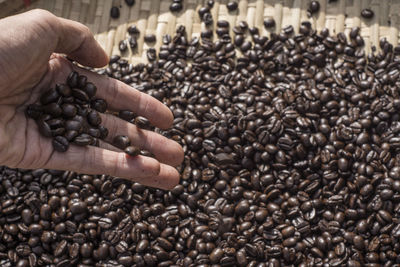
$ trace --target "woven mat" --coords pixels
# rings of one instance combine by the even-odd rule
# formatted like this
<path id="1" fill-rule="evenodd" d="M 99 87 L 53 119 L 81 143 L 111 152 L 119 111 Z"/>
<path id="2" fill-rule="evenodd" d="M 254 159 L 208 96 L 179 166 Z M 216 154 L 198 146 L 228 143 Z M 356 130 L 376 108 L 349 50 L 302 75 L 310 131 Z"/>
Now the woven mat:
<path id="1" fill-rule="evenodd" d="M 372 45 L 378 46 L 380 38 L 385 37 L 393 44 L 398 45 L 400 19 L 399 21 L 400 0 L 319 0 L 321 7 L 319 13 L 311 18 L 307 17 L 307 8 L 310 0 L 237 0 L 239 7 L 237 11 L 228 12 L 226 5 L 230 0 L 216 0 L 211 12 L 214 19 L 214 27 L 217 20 L 223 19 L 229 21 L 231 25 L 236 25 L 239 21 L 246 20 L 250 26 L 256 26 L 260 29 L 262 34 L 268 35 L 271 31 L 264 30 L 263 22 L 266 17 L 271 16 L 276 20 L 276 26 L 272 31 L 278 32 L 287 25 L 293 25 L 296 33 L 301 22 L 307 20 L 311 22 L 318 31 L 327 26 L 331 33 L 343 32 L 348 33 L 353 26 L 361 27 L 361 34 L 364 38 L 367 51 L 369 51 Z M 150 46 L 142 41 L 145 33 L 155 33 L 158 41 L 152 46 L 158 48 L 162 40 L 161 36 L 167 33 L 173 34 L 178 25 L 185 25 L 189 36 L 199 36 L 201 31 L 205 26 L 200 20 L 196 10 L 205 5 L 206 0 L 184 0 L 184 10 L 174 14 L 169 11 L 170 0 L 137 0 L 134 6 L 130 8 L 125 4 L 124 0 L 36 0 L 28 8 L 20 7 L 17 12 L 22 12 L 29 9 L 38 8 L 46 9 L 57 15 L 84 23 L 89 27 L 108 54 L 120 54 L 118 47 L 119 41 L 128 37 L 126 29 L 132 24 L 136 24 L 141 32 L 138 42 L 138 48 L 134 54 L 130 51 L 121 55 L 134 62 L 146 62 L 145 52 Z M 365 8 L 373 9 L 375 16 L 371 19 L 360 18 L 360 11 Z M 109 14 L 112 6 L 121 6 L 119 19 L 111 19 Z M 16 12 L 15 8 L 9 12 L 0 6 L 0 17 Z M 17 0 L 1 0 L 6 4 Z"/>

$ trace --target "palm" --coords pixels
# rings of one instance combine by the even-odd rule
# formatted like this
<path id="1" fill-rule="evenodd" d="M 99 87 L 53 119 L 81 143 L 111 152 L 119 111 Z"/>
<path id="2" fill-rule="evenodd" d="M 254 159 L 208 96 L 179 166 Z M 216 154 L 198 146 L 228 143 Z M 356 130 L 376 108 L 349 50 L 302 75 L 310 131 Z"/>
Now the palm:
<path id="1" fill-rule="evenodd" d="M 26 107 L 37 100 L 40 94 L 52 87 L 57 83 L 64 81 L 66 76 L 72 69 L 71 63 L 62 58 L 56 56 L 50 60 L 45 68 L 36 69 L 32 72 L 31 79 L 29 79 L 18 88 L 10 88 L 9 95 L 6 95 L 7 103 L 14 103 L 11 105 L 0 105 L 1 112 L 9 118 L 7 124 L 0 126 L 0 130 L 4 139 L 0 146 L 0 161 L 9 166 L 16 167 L 33 169 L 43 167 L 50 159 L 54 151 L 51 144 L 51 139 L 42 137 L 39 133 L 35 121 L 26 118 L 25 113 Z M 37 76 L 41 78 L 37 82 Z"/>
<path id="2" fill-rule="evenodd" d="M 172 188 L 179 179 L 179 174 L 172 166 L 179 165 L 183 159 L 183 150 L 178 144 L 153 132 L 142 130 L 127 122 L 108 114 L 101 115 L 104 126 L 109 129 L 109 135 L 99 147 L 80 147 L 71 145 L 65 154 L 53 150 L 51 139 L 40 136 L 35 121 L 25 118 L 25 110 L 28 105 L 36 101 L 43 92 L 55 86 L 56 83 L 63 83 L 72 69 L 84 75 L 97 86 L 97 96 L 106 99 L 111 110 L 130 109 L 138 115 L 146 117 L 155 127 L 166 128 L 171 126 L 173 119 L 171 111 L 160 102 L 120 82 L 77 67 L 57 53 L 63 53 L 83 65 L 94 67 L 104 66 L 109 59 L 86 27 L 78 23 L 56 17 L 48 12 L 37 10 L 0 20 L 0 34 L 12 38 L 0 38 L 0 165 L 22 168 L 46 168 L 75 171 L 91 174 L 107 174 L 132 179 L 141 183 L 162 188 Z M 129 157 L 107 144 L 118 134 L 126 135 L 132 140 L 133 144 L 153 153 L 156 159 L 141 156 Z"/>

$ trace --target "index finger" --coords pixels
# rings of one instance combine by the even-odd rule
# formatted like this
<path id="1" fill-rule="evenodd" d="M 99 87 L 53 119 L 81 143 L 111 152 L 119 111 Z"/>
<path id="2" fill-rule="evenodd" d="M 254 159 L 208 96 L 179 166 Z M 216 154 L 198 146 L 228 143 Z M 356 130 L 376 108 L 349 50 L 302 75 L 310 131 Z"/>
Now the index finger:
<path id="1" fill-rule="evenodd" d="M 149 120 L 151 124 L 162 129 L 165 129 L 171 127 L 173 122 L 173 115 L 169 108 L 159 101 L 147 94 L 143 93 L 124 83 L 115 79 L 105 76 L 74 66 L 75 70 L 84 75 L 93 83 L 97 86 L 97 92 L 96 96 L 105 99 L 112 110 L 131 110 L 137 115 L 145 117 Z"/>

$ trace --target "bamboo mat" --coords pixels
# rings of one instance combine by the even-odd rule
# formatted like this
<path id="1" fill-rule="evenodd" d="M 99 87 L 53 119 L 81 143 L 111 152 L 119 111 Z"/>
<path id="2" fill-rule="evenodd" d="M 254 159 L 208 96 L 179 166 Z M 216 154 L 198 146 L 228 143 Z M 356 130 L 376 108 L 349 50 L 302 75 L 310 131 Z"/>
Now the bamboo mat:
<path id="1" fill-rule="evenodd" d="M 262 35 L 268 35 L 272 32 L 278 32 L 287 25 L 292 25 L 297 33 L 301 21 L 310 21 L 317 30 L 328 28 L 332 34 L 343 31 L 347 34 L 353 26 L 361 27 L 361 34 L 365 41 L 367 52 L 374 44 L 377 48 L 380 38 L 386 37 L 394 46 L 398 44 L 400 20 L 399 18 L 400 0 L 319 0 L 321 7 L 317 14 L 309 18 L 306 11 L 310 0 L 236 0 L 239 5 L 238 11 L 228 12 L 226 5 L 230 0 L 217 0 L 211 11 L 214 19 L 214 27 L 217 20 L 223 19 L 229 21 L 231 26 L 243 20 L 247 21 L 250 26 L 258 26 Z M 109 55 L 119 54 L 118 45 L 120 40 L 128 38 L 127 28 L 132 24 L 136 24 L 141 32 L 138 42 L 138 49 L 133 54 L 130 50 L 122 55 L 133 62 L 146 62 L 146 51 L 150 46 L 142 41 L 144 34 L 153 33 L 157 35 L 157 42 L 153 45 L 156 49 L 161 45 L 162 37 L 165 33 L 173 34 L 178 25 L 185 25 L 189 36 L 199 36 L 205 25 L 201 22 L 197 12 L 200 7 L 206 5 L 206 0 L 184 0 L 184 10 L 174 14 L 169 11 L 170 0 L 137 0 L 134 6 L 130 8 L 126 5 L 124 0 L 38 0 L 32 2 L 28 8 L 20 7 L 18 13 L 35 8 L 47 9 L 56 15 L 78 21 L 87 25 L 94 34 L 96 38 Z M 263 23 L 264 19 L 271 16 L 276 20 L 276 27 L 270 31 L 265 30 Z M 1 5 L 14 0 L 0 0 L 0 17 L 16 13 L 15 9 L 7 11 Z M 368 20 L 360 17 L 361 9 L 368 8 L 373 10 L 375 14 L 373 18 Z M 110 10 L 112 6 L 121 6 L 119 19 L 110 19 Z"/>

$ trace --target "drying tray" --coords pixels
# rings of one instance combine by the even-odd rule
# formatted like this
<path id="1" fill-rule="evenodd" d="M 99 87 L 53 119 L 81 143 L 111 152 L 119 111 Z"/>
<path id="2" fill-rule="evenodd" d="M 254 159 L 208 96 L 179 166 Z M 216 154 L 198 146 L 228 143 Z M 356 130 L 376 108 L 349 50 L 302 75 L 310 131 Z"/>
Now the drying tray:
<path id="1" fill-rule="evenodd" d="M 118 45 L 120 41 L 128 37 L 127 28 L 134 23 L 141 32 L 138 41 L 138 47 L 134 52 L 130 50 L 121 55 L 131 62 L 146 62 L 146 50 L 150 47 L 158 48 L 161 44 L 163 35 L 167 33 L 173 35 L 178 25 L 184 25 L 189 36 L 199 36 L 206 26 L 201 22 L 197 12 L 199 8 L 206 5 L 206 0 L 184 0 L 184 9 L 180 12 L 172 13 L 168 10 L 172 0 L 137 0 L 133 7 L 128 7 L 123 0 L 23 0 L 0 0 L 0 18 L 17 13 L 36 8 L 46 9 L 59 16 L 81 22 L 89 27 L 108 55 L 119 54 Z M 366 50 L 370 51 L 372 46 L 378 47 L 380 38 L 386 37 L 393 45 L 398 45 L 400 22 L 399 18 L 400 8 L 400 0 L 319 0 L 320 10 L 315 16 L 308 17 L 307 10 L 310 0 L 236 0 L 239 4 L 238 10 L 231 12 L 227 10 L 226 5 L 230 0 L 216 0 L 211 12 L 214 19 L 214 28 L 217 20 L 227 20 L 231 26 L 236 24 L 240 21 L 247 21 L 248 25 L 258 27 L 262 35 L 268 35 L 272 32 L 280 32 L 283 27 L 292 25 L 297 32 L 302 21 L 310 21 L 317 30 L 328 28 L 330 33 L 349 32 L 351 28 L 357 26 L 361 28 L 361 35 L 364 39 Z M 276 27 L 267 31 L 263 25 L 264 18 L 273 16 L 276 22 Z M 375 14 L 371 20 L 360 17 L 361 10 L 369 7 Z M 154 34 L 158 37 L 155 44 L 145 44 L 142 37 L 146 34 Z M 110 10 L 112 6 L 120 6 L 120 16 L 117 20 L 110 17 Z"/>

